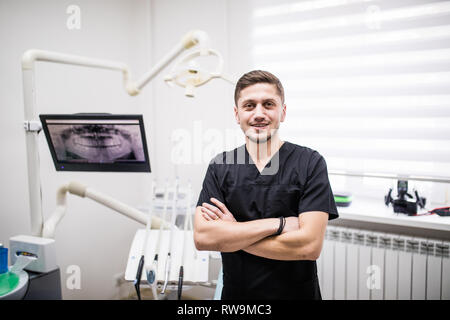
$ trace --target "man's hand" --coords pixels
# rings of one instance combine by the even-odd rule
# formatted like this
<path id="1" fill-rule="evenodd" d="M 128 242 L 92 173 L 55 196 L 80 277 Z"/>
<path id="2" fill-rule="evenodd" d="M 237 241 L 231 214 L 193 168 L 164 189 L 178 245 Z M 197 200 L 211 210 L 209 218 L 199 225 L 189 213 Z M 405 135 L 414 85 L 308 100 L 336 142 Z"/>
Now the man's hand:
<path id="1" fill-rule="evenodd" d="M 213 202 L 216 206 L 211 205 L 207 203 L 203 203 L 201 208 L 203 217 L 208 221 L 213 220 L 221 219 L 227 221 L 235 222 L 236 220 L 233 215 L 222 202 L 214 198 L 210 198 L 211 202 Z M 282 234 L 290 231 L 299 230 L 299 221 L 298 217 L 286 217 L 286 223 L 283 229 Z"/>
<path id="2" fill-rule="evenodd" d="M 211 198 L 212 205 L 205 203 L 197 207 L 194 226 L 194 241 L 198 250 L 205 250 L 227 252 L 242 250 L 254 255 L 270 259 L 291 261 L 296 260 L 317 260 L 320 254 L 328 218 L 328 213 L 317 211 L 304 212 L 297 217 L 286 217 L 286 223 L 281 235 L 273 236 L 278 227 L 279 218 L 268 218 L 244 222 L 237 222 L 232 213 L 227 209 L 225 205 L 216 199 Z"/>
<path id="3" fill-rule="evenodd" d="M 221 202 L 211 202 L 221 207 L 221 209 L 212 205 L 210 207 L 206 205 L 197 207 L 194 218 L 194 239 L 195 245 L 198 250 L 204 250 L 226 252 L 233 252 L 244 249 L 261 240 L 272 235 L 277 231 L 279 223 L 279 219 L 275 218 L 268 218 L 251 221 L 241 222 L 236 221 L 231 213 L 225 206 L 221 206 Z"/>
<path id="4" fill-rule="evenodd" d="M 214 198 L 211 198 L 210 201 L 213 202 L 216 206 L 211 205 L 207 203 L 203 203 L 201 208 L 202 212 L 202 216 L 207 220 L 209 221 L 211 220 L 215 220 L 219 219 L 227 221 L 236 222 L 236 220 L 233 215 L 226 207 L 223 203 L 218 200 Z"/>

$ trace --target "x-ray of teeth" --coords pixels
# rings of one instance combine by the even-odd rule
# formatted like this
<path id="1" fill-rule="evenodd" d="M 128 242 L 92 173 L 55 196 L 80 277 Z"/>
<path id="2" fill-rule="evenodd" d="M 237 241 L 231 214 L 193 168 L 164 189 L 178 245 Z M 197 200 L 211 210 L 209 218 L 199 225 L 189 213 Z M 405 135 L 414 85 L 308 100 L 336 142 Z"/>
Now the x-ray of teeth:
<path id="1" fill-rule="evenodd" d="M 48 126 L 58 160 L 61 161 L 67 161 L 97 163 L 112 163 L 120 161 L 145 161 L 145 157 L 142 142 L 140 129 L 139 125 L 107 124 L 91 124 L 84 124 L 71 125 L 63 124 L 52 124 Z"/>

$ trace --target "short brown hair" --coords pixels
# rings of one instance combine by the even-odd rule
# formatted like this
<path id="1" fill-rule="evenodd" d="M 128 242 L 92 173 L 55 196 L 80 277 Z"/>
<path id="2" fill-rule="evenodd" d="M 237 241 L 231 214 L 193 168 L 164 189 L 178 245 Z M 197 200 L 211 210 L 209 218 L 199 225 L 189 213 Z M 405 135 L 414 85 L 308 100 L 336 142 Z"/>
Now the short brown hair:
<path id="1" fill-rule="evenodd" d="M 238 81 L 235 88 L 235 92 L 234 96 L 236 107 L 240 94 L 240 92 L 244 89 L 252 85 L 259 83 L 267 83 L 275 85 L 275 86 L 283 104 L 284 104 L 284 90 L 282 85 L 280 81 L 276 76 L 271 73 L 267 71 L 259 70 L 254 70 L 244 74 Z"/>

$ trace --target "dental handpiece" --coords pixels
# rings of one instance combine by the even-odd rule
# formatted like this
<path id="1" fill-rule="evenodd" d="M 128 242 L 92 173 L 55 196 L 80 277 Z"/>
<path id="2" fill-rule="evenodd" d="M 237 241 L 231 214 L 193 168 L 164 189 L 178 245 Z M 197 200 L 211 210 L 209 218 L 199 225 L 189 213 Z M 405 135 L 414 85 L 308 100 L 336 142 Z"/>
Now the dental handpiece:
<path id="1" fill-rule="evenodd" d="M 171 256 L 169 252 L 168 254 L 165 265 L 165 277 L 163 289 L 162 288 L 161 294 L 164 294 L 169 280 L 169 277 L 171 265 Z"/>
<path id="2" fill-rule="evenodd" d="M 158 258 L 158 254 L 155 254 L 155 256 L 152 264 L 149 269 L 150 270 L 146 270 L 147 281 L 149 284 L 152 290 L 153 295 L 155 300 L 158 300 L 157 292 L 156 287 L 156 283 L 157 283 L 156 279 L 157 267 Z"/>
<path id="3" fill-rule="evenodd" d="M 183 266 L 180 266 L 179 276 L 178 283 L 178 300 L 181 300 L 182 290 L 183 285 L 183 281 L 184 273 Z"/>
<path id="4" fill-rule="evenodd" d="M 176 219 L 177 197 L 178 199 L 178 176 L 175 181 L 175 185 L 173 199 L 172 211 L 171 222 L 171 227 L 170 231 L 169 242 L 168 253 L 165 266 L 165 280 L 163 288 L 164 289 L 160 292 L 164 295 L 169 279 L 171 264 L 171 252 L 173 237 L 173 232 Z"/>
<path id="5" fill-rule="evenodd" d="M 156 288 L 157 284 L 158 264 L 158 257 L 160 250 L 161 238 L 162 234 L 162 230 L 164 226 L 165 222 L 165 218 L 167 209 L 168 189 L 167 184 L 167 180 L 166 183 L 164 191 L 164 205 L 162 221 L 159 228 L 157 241 L 156 246 L 156 252 L 151 266 L 147 273 L 147 282 L 150 284 L 154 297 L 155 300 L 158 300 L 157 292 Z"/>
<path id="6" fill-rule="evenodd" d="M 134 284 L 136 291 L 138 299 L 139 300 L 141 300 L 140 289 L 140 284 L 142 273 L 143 268 L 144 264 L 144 255 L 142 255 L 139 261 L 138 267 L 137 270 L 136 278 L 134 282 Z"/>
<path id="7" fill-rule="evenodd" d="M 155 283 L 156 277 L 156 268 L 158 259 L 158 255 L 156 254 L 151 266 L 146 269 L 147 277 L 147 282 L 151 285 L 153 285 Z"/>
<path id="8" fill-rule="evenodd" d="M 181 264 L 179 272 L 178 287 L 178 300 L 181 300 L 183 285 L 184 272 L 184 268 L 183 266 L 185 263 L 184 259 L 185 259 L 186 244 L 186 240 L 185 238 L 187 231 L 188 224 L 188 220 L 190 216 L 190 212 L 191 192 L 191 185 L 189 181 L 188 186 L 186 201 L 187 200 L 186 208 L 186 212 L 184 224 L 183 239 L 183 246 L 181 260 Z"/>

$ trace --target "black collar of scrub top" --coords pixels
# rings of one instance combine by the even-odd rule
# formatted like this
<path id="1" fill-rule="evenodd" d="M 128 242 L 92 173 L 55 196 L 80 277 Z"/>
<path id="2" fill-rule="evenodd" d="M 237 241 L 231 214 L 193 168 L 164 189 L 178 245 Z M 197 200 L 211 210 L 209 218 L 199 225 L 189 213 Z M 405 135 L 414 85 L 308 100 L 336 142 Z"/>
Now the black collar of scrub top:
<path id="1" fill-rule="evenodd" d="M 245 164 L 248 164 L 255 168 L 258 173 L 258 177 L 260 176 L 264 176 L 265 170 L 267 174 L 268 167 L 269 168 L 271 168 L 274 159 L 278 158 L 278 165 L 280 162 L 281 151 L 287 144 L 287 142 L 283 142 L 279 147 L 276 152 L 275 152 L 271 155 L 270 159 L 263 168 L 262 170 L 259 170 L 249 152 L 247 148 L 247 145 L 245 143 L 242 147 L 244 148 L 245 152 Z"/>

